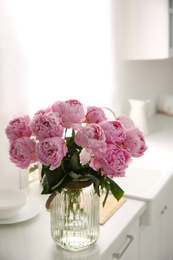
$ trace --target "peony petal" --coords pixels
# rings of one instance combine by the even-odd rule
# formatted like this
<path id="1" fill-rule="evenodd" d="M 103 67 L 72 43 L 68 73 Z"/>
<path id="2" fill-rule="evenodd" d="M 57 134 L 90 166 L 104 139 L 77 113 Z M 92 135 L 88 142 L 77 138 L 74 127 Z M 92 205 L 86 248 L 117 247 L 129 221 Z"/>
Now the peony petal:
<path id="1" fill-rule="evenodd" d="M 82 150 L 80 154 L 80 162 L 84 165 L 90 161 L 91 157 L 90 153 L 88 152 L 86 148 L 82 149 Z"/>

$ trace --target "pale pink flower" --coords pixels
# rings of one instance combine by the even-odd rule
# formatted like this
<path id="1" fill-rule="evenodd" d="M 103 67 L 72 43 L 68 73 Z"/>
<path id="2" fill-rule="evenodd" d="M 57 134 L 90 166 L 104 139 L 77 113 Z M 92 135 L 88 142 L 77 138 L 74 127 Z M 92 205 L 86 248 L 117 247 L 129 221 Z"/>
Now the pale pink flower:
<path id="1" fill-rule="evenodd" d="M 38 116 L 39 115 L 43 115 L 47 113 L 52 111 L 52 109 L 50 105 L 49 107 L 48 107 L 45 109 L 41 109 L 36 112 L 35 111 L 34 117 Z"/>
<path id="2" fill-rule="evenodd" d="M 30 137 L 32 133 L 29 126 L 30 120 L 31 120 L 29 116 L 27 115 L 23 115 L 21 116 L 16 118 L 10 121 L 8 125 L 5 130 L 5 132 L 10 142 L 12 142 L 18 138 L 23 137 L 25 136 Z"/>
<path id="3" fill-rule="evenodd" d="M 10 154 L 10 160 L 18 167 L 25 169 L 31 164 L 29 163 L 33 163 L 37 161 L 37 157 L 35 151 L 35 141 L 31 139 L 28 137 L 22 137 L 15 140 L 15 141 L 11 143 L 9 154 Z"/>
<path id="4" fill-rule="evenodd" d="M 72 100 L 74 99 L 70 100 L 69 100 L 61 102 L 59 101 L 54 104 L 53 103 L 52 109 L 55 113 L 56 111 L 62 119 L 62 125 L 66 128 L 73 128 L 73 123 L 75 129 L 77 128 L 77 124 L 81 124 L 85 121 L 85 117 L 84 106 L 77 100 Z"/>
<path id="5" fill-rule="evenodd" d="M 120 121 L 104 121 L 99 124 L 104 131 L 106 138 L 106 142 L 109 143 L 116 143 L 121 144 L 124 140 L 126 136 L 124 127 L 123 126 Z"/>
<path id="6" fill-rule="evenodd" d="M 123 126 L 126 128 L 124 129 L 135 128 L 135 125 L 132 119 L 129 117 L 125 115 L 123 115 L 118 117 L 115 119 L 119 121 L 123 124 Z"/>
<path id="7" fill-rule="evenodd" d="M 77 132 L 75 138 L 75 143 L 83 148 L 87 148 L 81 152 L 81 158 L 89 158 L 89 155 L 87 154 L 90 154 L 90 159 L 92 155 L 93 156 L 101 156 L 105 153 L 107 148 L 106 139 L 103 129 L 97 124 L 93 123 L 94 124 L 89 124 L 84 127 Z"/>
<path id="8" fill-rule="evenodd" d="M 126 169 L 129 165 L 131 161 L 131 156 L 129 152 L 120 146 L 116 144 L 108 144 L 106 153 L 105 157 L 100 158 L 94 157 L 91 160 L 90 165 L 93 169 L 97 171 L 99 166 L 101 169 L 101 173 L 105 175 L 107 175 L 112 178 L 115 177 L 121 177 L 125 176 L 125 171 Z"/>
<path id="9" fill-rule="evenodd" d="M 46 112 L 43 110 L 39 110 L 34 116 L 30 124 L 31 129 L 34 136 L 36 136 L 38 140 L 41 140 L 45 138 L 53 137 L 58 136 L 58 137 L 62 137 L 63 131 L 63 127 L 61 124 L 61 118 L 57 115 L 59 114 L 49 111 L 51 112 Z"/>
<path id="10" fill-rule="evenodd" d="M 54 137 L 50 138 L 47 138 L 39 142 L 36 147 L 36 153 L 39 160 L 43 165 L 50 166 L 50 170 L 53 170 L 57 168 L 61 165 L 61 161 L 66 154 L 67 152 L 67 147 L 65 142 L 64 139 L 63 139 L 59 137 Z"/>
<path id="11" fill-rule="evenodd" d="M 87 107 L 87 111 L 86 118 L 87 122 L 92 123 L 97 123 L 107 120 L 107 119 L 104 112 L 101 108 L 94 106 L 89 106 Z"/>
<path id="12" fill-rule="evenodd" d="M 144 137 L 141 131 L 137 128 L 133 128 L 131 129 L 127 129 L 126 133 L 126 137 L 123 143 L 124 148 L 128 150 L 134 158 L 135 157 L 141 157 L 147 149 L 147 148 Z"/>
<path id="13" fill-rule="evenodd" d="M 105 144 L 106 138 L 103 130 L 98 124 L 92 123 L 94 124 L 89 124 L 85 126 L 76 133 L 75 139 L 75 143 L 80 146 L 84 148 L 97 148 L 101 147 L 104 142 Z"/>

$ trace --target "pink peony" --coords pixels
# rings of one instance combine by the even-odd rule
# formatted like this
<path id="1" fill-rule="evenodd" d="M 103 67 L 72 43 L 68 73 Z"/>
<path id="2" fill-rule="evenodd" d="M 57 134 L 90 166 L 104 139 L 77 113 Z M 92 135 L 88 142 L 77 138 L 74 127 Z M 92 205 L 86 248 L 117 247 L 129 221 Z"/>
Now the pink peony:
<path id="1" fill-rule="evenodd" d="M 9 154 L 10 152 L 10 160 L 18 167 L 25 169 L 31 164 L 29 163 L 33 163 L 37 161 L 37 158 L 35 152 L 35 141 L 31 139 L 28 137 L 22 137 L 17 139 L 13 142 L 11 144 Z"/>
<path id="2" fill-rule="evenodd" d="M 104 132 L 102 128 L 97 124 L 93 123 L 94 124 L 89 124 L 85 126 L 76 133 L 75 139 L 75 143 L 80 146 L 84 148 L 97 148 L 101 147 L 106 140 Z"/>
<path id="3" fill-rule="evenodd" d="M 42 109 L 41 109 L 36 112 L 35 112 L 34 116 L 37 116 L 41 114 L 42 115 L 52 111 L 51 106 L 48 107 L 45 109 L 46 108 Z"/>
<path id="4" fill-rule="evenodd" d="M 90 156 L 102 156 L 106 151 L 107 146 L 106 142 L 106 138 L 103 129 L 97 124 L 94 123 L 92 124 L 87 125 L 77 132 L 75 138 L 75 143 L 83 148 L 85 148 L 87 149 L 83 149 L 81 153 L 81 158 L 88 158 L 89 160 L 89 154 Z"/>
<path id="5" fill-rule="evenodd" d="M 67 152 L 67 147 L 65 142 L 64 139 L 63 139 L 59 137 L 53 137 L 51 138 L 47 138 L 43 140 L 40 141 L 37 145 L 36 149 L 36 153 L 40 162 L 44 165 L 49 166 L 50 164 L 50 170 L 54 170 L 55 169 L 61 165 L 61 161 L 66 154 Z"/>
<path id="6" fill-rule="evenodd" d="M 7 136 L 10 141 L 11 142 L 15 141 L 18 138 L 25 136 L 30 137 L 32 133 L 29 127 L 30 120 L 31 120 L 29 116 L 28 115 L 24 115 L 19 117 L 18 117 L 10 121 L 6 129 L 5 128 L 5 132 Z"/>
<path id="7" fill-rule="evenodd" d="M 128 150 L 134 158 L 135 157 L 141 157 L 147 149 L 147 148 L 144 137 L 141 131 L 137 128 L 131 128 L 133 129 L 128 129 L 126 132 L 126 138 L 123 143 L 124 148 Z"/>
<path id="8" fill-rule="evenodd" d="M 73 128 L 73 123 L 76 130 L 77 126 L 76 124 L 80 124 L 84 122 L 85 120 L 85 114 L 83 105 L 77 100 L 66 100 L 68 101 L 61 102 L 59 101 L 55 103 L 52 107 L 52 109 L 54 112 L 58 112 L 58 113 L 62 119 L 62 125 L 67 128 Z"/>
<path id="9" fill-rule="evenodd" d="M 112 178 L 115 177 L 121 177 L 125 176 L 125 171 L 126 169 L 129 165 L 131 161 L 131 156 L 129 152 L 124 149 L 120 146 L 116 144 L 108 144 L 107 149 L 107 151 L 105 157 L 100 158 L 94 157 L 91 160 L 90 165 L 93 169 L 97 171 L 100 167 L 101 169 L 101 173 L 105 175 L 107 175 Z"/>
<path id="10" fill-rule="evenodd" d="M 92 123 L 97 123 L 107 120 L 107 119 L 104 112 L 101 108 L 94 106 L 91 106 L 87 107 L 87 112 L 86 116 L 87 122 Z"/>
<path id="11" fill-rule="evenodd" d="M 133 128 L 135 128 L 135 125 L 132 119 L 125 115 L 124 115 L 117 117 L 116 120 L 120 121 L 126 129 Z"/>
<path id="12" fill-rule="evenodd" d="M 43 110 L 39 110 L 34 116 L 31 122 L 30 126 L 34 136 L 36 136 L 38 140 L 41 140 L 45 138 L 53 137 L 58 136 L 58 137 L 62 137 L 63 131 L 63 126 L 59 123 L 61 123 L 61 119 L 57 114 L 50 111 L 51 112 L 46 112 Z"/>
<path id="13" fill-rule="evenodd" d="M 104 121 L 99 124 L 104 131 L 106 138 L 106 142 L 109 143 L 116 143 L 121 144 L 124 140 L 126 136 L 124 127 L 123 126 L 120 121 Z"/>

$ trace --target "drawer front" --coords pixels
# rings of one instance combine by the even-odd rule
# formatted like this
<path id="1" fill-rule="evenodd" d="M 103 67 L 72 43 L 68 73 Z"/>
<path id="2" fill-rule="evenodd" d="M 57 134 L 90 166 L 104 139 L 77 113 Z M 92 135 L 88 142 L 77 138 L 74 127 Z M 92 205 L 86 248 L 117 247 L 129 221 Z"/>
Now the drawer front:
<path id="1" fill-rule="evenodd" d="M 139 219 L 128 231 L 124 233 L 118 242 L 118 244 L 115 244 L 114 250 L 113 248 L 111 251 L 110 253 L 109 251 L 109 256 L 105 259 L 114 260 L 118 259 L 123 260 L 139 260 Z"/>

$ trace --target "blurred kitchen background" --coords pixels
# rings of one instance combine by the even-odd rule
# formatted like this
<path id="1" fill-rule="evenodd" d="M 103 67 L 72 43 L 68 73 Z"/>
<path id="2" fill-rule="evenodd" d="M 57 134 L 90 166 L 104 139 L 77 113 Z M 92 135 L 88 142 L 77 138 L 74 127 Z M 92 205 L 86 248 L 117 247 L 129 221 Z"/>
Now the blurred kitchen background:
<path id="1" fill-rule="evenodd" d="M 79 100 L 86 105 L 104 106 L 113 109 L 116 115 L 129 114 L 129 98 L 138 99 L 151 99 L 152 103 L 151 115 L 156 112 L 156 103 L 159 95 L 166 93 L 173 96 L 173 59 L 161 54 L 160 56 L 135 59 L 127 58 L 127 46 L 130 46 L 128 35 L 132 32 L 136 36 L 128 21 L 132 10 L 136 5 L 135 0 L 62 0 L 0 0 L 0 7 L 0 159 L 1 163 L 0 174 L 0 186 L 19 186 L 19 169 L 10 163 L 8 154 L 9 144 L 4 132 L 5 127 L 11 119 L 22 114 L 28 114 L 32 116 L 38 109 L 46 107 L 56 101 L 74 98 Z M 161 0 L 152 0 L 154 14 L 158 13 L 157 8 L 163 9 L 167 1 Z M 149 28 L 154 20 L 150 21 L 153 14 L 149 12 L 147 21 Z M 162 34 L 159 41 L 156 34 L 156 48 L 163 39 Z M 163 28 L 156 21 L 158 33 Z M 151 0 L 144 1 L 148 5 Z M 131 2 L 132 6 L 128 6 L 127 2 Z"/>

